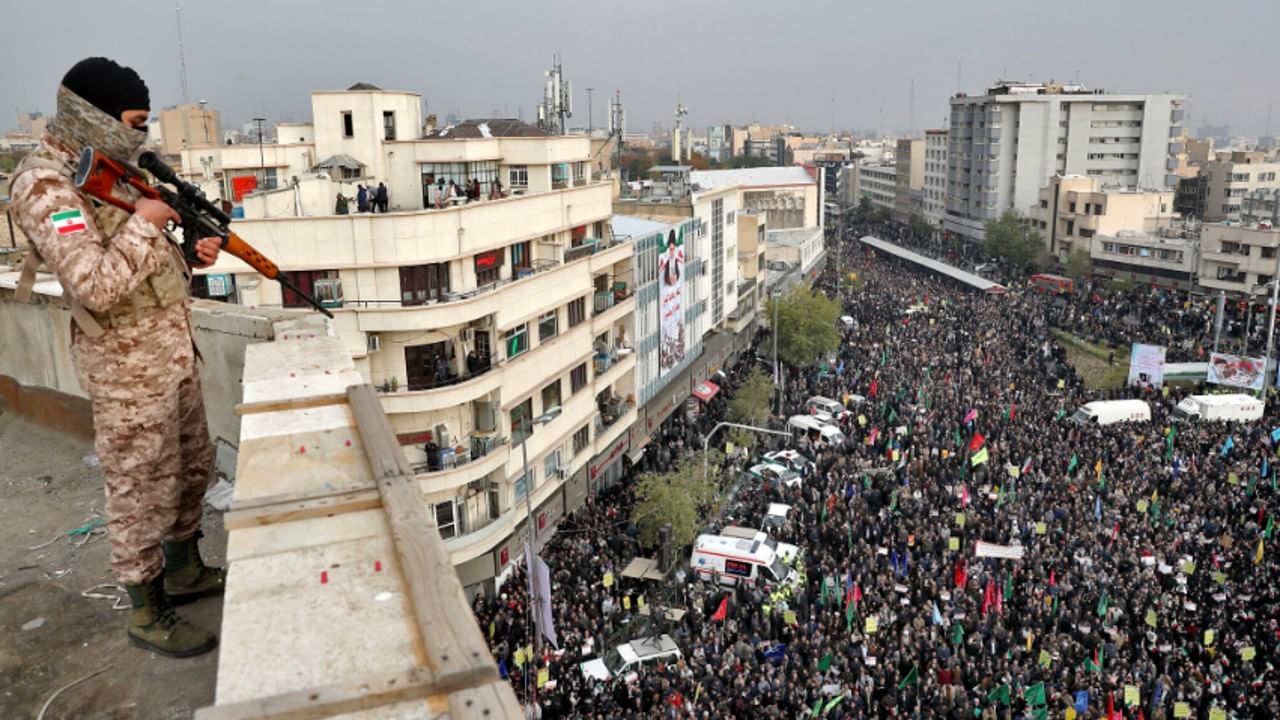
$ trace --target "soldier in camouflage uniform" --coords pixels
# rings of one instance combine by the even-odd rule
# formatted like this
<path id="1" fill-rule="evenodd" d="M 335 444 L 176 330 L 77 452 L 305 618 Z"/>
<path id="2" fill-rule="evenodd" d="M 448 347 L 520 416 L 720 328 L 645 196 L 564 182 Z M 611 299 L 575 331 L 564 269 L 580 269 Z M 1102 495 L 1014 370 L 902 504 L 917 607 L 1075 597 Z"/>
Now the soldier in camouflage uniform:
<path id="1" fill-rule="evenodd" d="M 178 216 L 165 203 L 138 197 L 129 187 L 116 190 L 137 208 L 132 215 L 80 193 L 72 179 L 81 150 L 87 146 L 121 160 L 130 160 L 145 140 L 150 94 L 136 72 L 103 58 L 89 58 L 70 69 L 57 93 L 57 113 L 40 145 L 18 168 L 10 189 L 15 216 L 36 251 L 24 272 L 28 281 L 41 260 L 59 279 L 73 314 L 72 355 L 80 383 L 92 401 L 97 451 L 104 477 L 112 569 L 130 594 L 132 609 L 128 632 L 132 643 L 168 656 L 189 657 L 214 649 L 217 636 L 178 617 L 171 602 L 222 592 L 224 571 L 203 565 L 197 546 L 204 493 L 210 481 L 213 457 L 197 370 L 188 292 L 190 271 L 163 228 Z M 217 238 L 200 241 L 198 254 L 205 265 L 215 262 Z"/>

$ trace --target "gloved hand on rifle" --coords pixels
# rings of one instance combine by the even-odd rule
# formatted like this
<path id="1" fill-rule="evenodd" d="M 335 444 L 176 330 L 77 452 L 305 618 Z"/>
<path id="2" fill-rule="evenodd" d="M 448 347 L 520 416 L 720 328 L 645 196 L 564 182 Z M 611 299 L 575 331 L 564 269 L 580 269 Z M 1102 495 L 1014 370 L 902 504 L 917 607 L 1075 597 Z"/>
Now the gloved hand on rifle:
<path id="1" fill-rule="evenodd" d="M 163 230 L 171 222 L 176 224 L 181 222 L 180 215 L 163 201 L 143 197 L 137 200 L 134 207 L 134 214 L 139 215 L 156 227 Z M 212 266 L 216 261 L 220 251 L 221 239 L 217 237 L 207 237 L 196 241 L 195 253 L 199 261 L 192 263 L 194 268 L 204 268 Z"/>

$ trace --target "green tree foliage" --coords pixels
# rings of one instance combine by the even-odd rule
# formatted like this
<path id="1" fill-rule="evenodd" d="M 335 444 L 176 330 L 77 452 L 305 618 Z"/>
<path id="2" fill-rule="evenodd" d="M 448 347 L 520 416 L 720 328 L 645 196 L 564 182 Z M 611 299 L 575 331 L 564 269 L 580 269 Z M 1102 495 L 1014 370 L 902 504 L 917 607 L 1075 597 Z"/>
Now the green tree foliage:
<path id="1" fill-rule="evenodd" d="M 691 545 L 703 524 L 701 512 L 716 497 L 716 486 L 713 474 L 705 481 L 702 476 L 702 453 L 698 452 L 685 459 L 670 472 L 644 474 L 636 485 L 636 501 L 632 514 L 632 520 L 639 530 L 641 544 L 651 546 L 657 542 L 659 529 L 668 522 L 672 527 L 672 542 L 676 550 Z M 708 460 L 711 473 L 717 472 L 723 458 L 717 453 L 712 452 Z"/>
<path id="2" fill-rule="evenodd" d="M 1000 258 L 1017 267 L 1025 269 L 1035 266 L 1044 249 L 1042 238 L 1027 224 L 1025 220 L 1012 211 L 1005 211 L 999 218 L 987 221 L 985 246 L 988 253 L 994 257 Z"/>
<path id="3" fill-rule="evenodd" d="M 760 426 L 767 420 L 770 414 L 770 402 L 774 387 L 772 380 L 757 366 L 752 368 L 736 391 L 729 405 L 727 415 L 729 421 L 742 424 Z M 751 446 L 755 440 L 762 439 L 759 435 L 746 431 L 735 429 L 730 435 L 731 441 L 738 445 Z"/>
<path id="4" fill-rule="evenodd" d="M 1076 248 L 1070 252 L 1065 263 L 1065 272 L 1067 276 L 1077 280 L 1090 274 L 1092 267 L 1091 259 L 1088 251 L 1081 248 Z"/>
<path id="5" fill-rule="evenodd" d="M 933 225 L 918 214 L 912 214 L 909 219 L 907 225 L 908 231 L 914 236 L 922 238 L 927 238 L 931 236 L 934 229 Z"/>
<path id="6" fill-rule="evenodd" d="M 871 214 L 871 219 L 877 223 L 888 223 L 892 218 L 892 214 L 886 207 L 875 207 Z"/>
<path id="7" fill-rule="evenodd" d="M 768 314 L 770 321 L 774 318 L 776 304 L 778 356 L 789 364 L 799 367 L 806 366 L 834 351 L 839 346 L 840 338 L 836 323 L 840 314 L 840 307 L 837 302 L 803 284 L 797 284 L 779 297 L 770 299 Z"/>
<path id="8" fill-rule="evenodd" d="M 873 211 L 871 200 L 868 196 L 864 194 L 860 198 L 857 205 L 856 212 L 859 219 L 865 219 L 869 217 Z"/>

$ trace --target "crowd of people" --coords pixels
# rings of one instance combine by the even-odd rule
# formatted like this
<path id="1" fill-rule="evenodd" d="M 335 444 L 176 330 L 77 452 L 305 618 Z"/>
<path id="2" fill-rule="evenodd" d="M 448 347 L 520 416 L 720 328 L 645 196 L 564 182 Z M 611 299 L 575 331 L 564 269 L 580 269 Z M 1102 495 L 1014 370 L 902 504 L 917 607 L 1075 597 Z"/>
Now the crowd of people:
<path id="1" fill-rule="evenodd" d="M 1085 384 L 1050 331 L 1056 328 L 1122 345 L 1135 341 L 1164 345 L 1190 359 L 1212 342 L 1212 307 L 1173 291 L 1146 288 L 1117 292 L 1090 285 L 1064 297 L 1036 292 L 1014 280 L 1006 296 L 986 297 L 861 246 L 863 227 L 832 248 L 856 283 L 828 272 L 821 280 L 852 318 L 832 363 L 789 369 L 780 424 L 816 394 L 845 401 L 844 446 L 803 445 L 816 467 L 794 488 L 744 480 L 730 509 L 734 524 L 759 527 L 769 502 L 794 507 L 774 537 L 802 548 L 802 583 L 784 602 L 763 581 L 726 588 L 692 580 L 679 584 L 670 597 L 687 612 L 662 630 L 677 639 L 683 657 L 645 665 L 633 675 L 601 681 L 586 678 L 578 666 L 654 623 L 641 620 L 633 584 L 604 581 L 637 555 L 657 557 L 657 549 L 640 547 L 630 516 L 634 480 L 643 471 L 661 471 L 694 449 L 722 412 L 742 369 L 757 361 L 748 351 L 726 380 L 723 393 L 692 422 L 679 413 L 664 425 L 643 462 L 564 521 L 541 554 L 550 567 L 558 644 L 532 656 L 525 578 L 519 568 L 493 598 L 478 598 L 474 609 L 501 665 L 534 718 L 765 718 L 1280 717 L 1278 578 L 1270 546 L 1276 505 L 1280 415 L 1271 403 L 1258 423 L 1177 423 L 1170 414 L 1188 388 L 1143 395 L 1153 409 L 1151 422 L 1098 426 L 1072 423 L 1073 410 L 1100 395 Z M 688 566 L 688 548 L 675 552 L 675 567 Z"/>

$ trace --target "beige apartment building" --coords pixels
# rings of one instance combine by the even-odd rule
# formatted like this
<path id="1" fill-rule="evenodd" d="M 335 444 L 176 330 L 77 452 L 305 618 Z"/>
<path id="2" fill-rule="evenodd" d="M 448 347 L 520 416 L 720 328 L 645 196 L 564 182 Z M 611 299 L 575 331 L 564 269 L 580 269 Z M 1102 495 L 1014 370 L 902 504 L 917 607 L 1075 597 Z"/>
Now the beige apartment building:
<path id="1" fill-rule="evenodd" d="M 1275 278 L 1277 271 L 1277 249 L 1280 245 L 1280 230 L 1268 225 L 1248 225 L 1220 223 L 1204 225 L 1200 233 L 1199 285 L 1209 292 L 1223 291 L 1234 297 L 1258 296 L 1267 291 L 1266 285 Z"/>
<path id="2" fill-rule="evenodd" d="M 1151 233 L 1173 225 L 1177 216 L 1173 209 L 1174 191 L 1124 188 L 1104 185 L 1098 178 L 1076 175 L 1055 175 L 1040 189 L 1038 202 L 1030 208 L 1031 223 L 1041 234 L 1050 253 L 1062 260 L 1074 249 L 1090 250 L 1092 238 L 1099 235 L 1115 235 L 1123 231 Z"/>
<path id="3" fill-rule="evenodd" d="M 1252 223 L 1261 220 L 1276 221 L 1280 207 L 1280 158 L 1260 151 L 1234 151 L 1220 154 L 1218 159 L 1207 162 L 1203 167 L 1208 187 L 1204 210 L 1206 223 L 1228 220 L 1241 220 Z"/>
<path id="4" fill-rule="evenodd" d="M 330 327 L 348 349 L 360 374 L 375 385 L 465 586 L 472 592 L 492 589 L 520 555 L 528 496 L 539 533 L 544 537 L 594 489 L 618 478 L 629 431 L 637 416 L 635 379 L 635 270 L 632 244 L 615 240 L 610 228 L 612 183 L 592 173 L 590 141 L 586 136 L 553 136 L 517 120 L 470 120 L 423 136 L 420 95 L 358 86 L 352 90 L 312 94 L 312 124 L 288 129 L 287 143 L 262 149 L 289 174 L 278 190 L 255 189 L 236 199 L 236 232 L 280 264 L 304 292 L 317 296 L 335 315 Z M 258 307 L 305 307 L 304 301 L 225 253 L 215 267 L 201 271 L 200 293 Z M 231 173 L 243 172 L 240 147 L 185 150 L 185 173 L 219 192 Z M 335 214 L 336 197 L 354 197 L 357 182 L 389 189 L 388 213 Z M 460 198 L 448 190 L 480 183 L 479 199 Z"/>
<path id="5" fill-rule="evenodd" d="M 892 212 L 896 210 L 897 184 L 897 165 L 893 162 L 865 163 L 858 165 L 858 188 L 862 196 L 869 199 L 873 207 Z"/>
<path id="6" fill-rule="evenodd" d="M 1114 235 L 1097 234 L 1088 242 L 1093 275 L 1129 281 L 1135 284 L 1174 288 L 1187 291 L 1195 289 L 1199 258 L 1197 241 L 1179 229 L 1174 228 L 1155 233 L 1126 230 L 1117 231 Z"/>
<path id="7" fill-rule="evenodd" d="M 948 131 L 944 129 L 932 129 L 925 132 L 925 157 L 923 199 L 923 216 L 930 225 L 940 230 L 946 213 L 947 153 Z"/>
<path id="8" fill-rule="evenodd" d="M 905 222 L 914 214 L 922 215 L 924 210 L 923 192 L 926 163 L 926 141 L 922 138 L 906 138 L 897 140 L 895 160 L 896 167 L 894 208 L 896 218 L 901 222 Z"/>
<path id="9" fill-rule="evenodd" d="M 187 104 L 161 110 L 159 116 L 160 149 L 165 156 L 178 157 L 184 149 L 217 147 L 221 141 L 220 119 L 218 111 L 208 108 L 206 104 Z"/>

